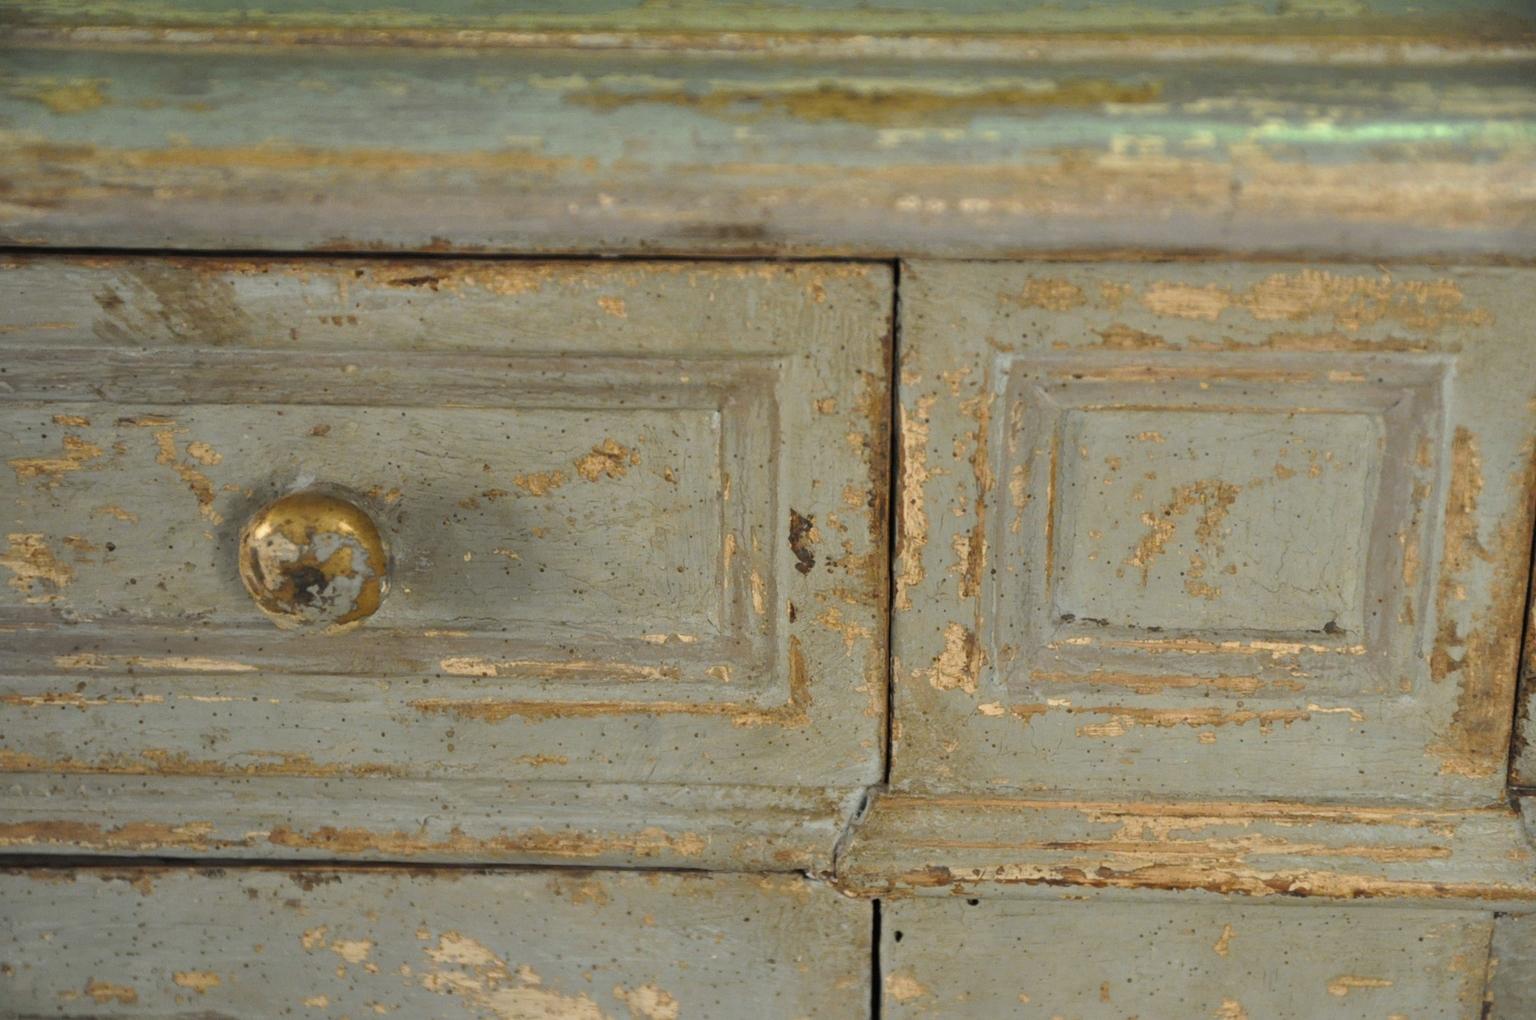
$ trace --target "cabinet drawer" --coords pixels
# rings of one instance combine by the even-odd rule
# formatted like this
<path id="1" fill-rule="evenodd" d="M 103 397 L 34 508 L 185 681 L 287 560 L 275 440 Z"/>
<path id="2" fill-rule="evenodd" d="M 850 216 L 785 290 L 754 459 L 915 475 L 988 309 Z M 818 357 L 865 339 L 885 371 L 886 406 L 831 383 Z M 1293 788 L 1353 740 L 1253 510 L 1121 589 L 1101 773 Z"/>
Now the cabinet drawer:
<path id="1" fill-rule="evenodd" d="M 680 1017 L 860 1017 L 868 1015 L 872 908 L 797 877 L 606 874 L 570 870 L 544 873 L 420 871 L 178 870 L 139 868 L 11 872 L 0 876 L 0 1014 L 7 1016 L 143 1017 L 150 1016 L 470 1017 L 676 1020 Z"/>
<path id="2" fill-rule="evenodd" d="M 1036 903 L 916 899 L 894 901 L 884 909 L 881 945 L 883 1016 L 1124 1018 L 1214 1017 L 1218 1020 L 1419 1017 L 1472 1020 L 1481 1016 L 1494 922 L 1492 914 L 1468 911 L 1208 905 Z M 988 965 L 1007 958 L 1007 968 Z"/>
<path id="3" fill-rule="evenodd" d="M 1341 799 L 1487 804 L 1503 791 L 1530 536 L 1532 391 L 1527 329 L 1536 279 L 1527 269 L 1179 264 L 1028 265 L 916 263 L 903 276 L 900 535 L 896 562 L 894 783 L 913 790 L 985 789 L 1116 797 Z"/>
<path id="4" fill-rule="evenodd" d="M 155 782 L 76 784 L 60 799 L 57 776 L 178 778 L 177 791 L 207 791 L 199 816 L 167 818 L 145 800 L 145 818 L 216 825 L 290 828 L 324 796 L 334 832 L 321 851 L 384 852 L 389 844 L 450 857 L 544 855 L 487 815 L 527 813 L 529 831 L 559 803 L 573 829 L 690 810 L 736 814 L 725 827 L 757 841 L 811 820 L 834 827 L 849 792 L 880 775 L 883 700 L 890 271 L 885 266 L 841 265 L 40 259 L 9 260 L 0 274 L 8 542 L 0 617 L 10 636 L 3 686 L 5 768 L 34 777 L 13 787 L 60 804 L 101 795 L 84 817 L 121 809 L 121 796 L 155 797 Z M 388 589 L 372 616 L 279 630 L 242 585 L 241 571 L 263 569 L 250 523 L 274 499 L 299 490 L 343 500 L 380 534 Z M 363 817 L 419 804 L 445 828 L 369 830 Z M 650 840 L 662 856 L 710 858 L 708 832 Z M 307 599 L 296 611 L 319 611 L 315 586 L 267 567 Z M 778 865 L 809 864 L 806 829 Z M 55 846 L 35 830 L 11 834 L 26 847 Z M 625 783 L 600 797 L 577 783 Z M 324 550 L 310 572 L 340 563 Z"/>

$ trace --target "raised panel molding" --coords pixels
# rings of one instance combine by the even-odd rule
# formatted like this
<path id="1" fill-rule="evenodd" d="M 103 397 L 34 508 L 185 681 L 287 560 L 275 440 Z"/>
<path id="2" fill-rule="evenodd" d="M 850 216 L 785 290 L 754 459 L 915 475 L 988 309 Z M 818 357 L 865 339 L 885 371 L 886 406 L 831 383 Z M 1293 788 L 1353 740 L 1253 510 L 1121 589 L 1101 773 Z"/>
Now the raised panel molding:
<path id="1" fill-rule="evenodd" d="M 1533 394 L 1526 334 L 1532 278 L 1526 270 L 1188 263 L 907 263 L 902 278 L 901 455 L 894 633 L 893 789 L 1046 798 L 1323 802 L 1483 807 L 1503 800 L 1531 525 Z"/>
<path id="2" fill-rule="evenodd" d="M 1207 700 L 1211 689 L 1250 692 L 1309 689 L 1296 675 L 1313 674 L 1334 691 L 1411 695 L 1411 662 L 1427 643 L 1412 622 L 1425 618 L 1429 593 L 1420 565 L 1432 556 L 1431 538 L 1448 479 L 1431 470 L 1431 452 L 1446 446 L 1440 394 L 1451 365 L 1440 359 L 1330 361 L 1325 380 L 1283 358 L 1210 354 L 1194 364 L 1174 356 L 1137 358 L 1095 353 L 1000 358 L 985 372 L 1002 376 L 1007 414 L 993 419 L 994 476 L 1008 481 L 1008 507 L 988 517 L 988 542 L 1004 569 L 985 572 L 982 597 L 994 622 L 986 652 L 1015 697 L 1044 708 L 1055 694 L 1112 685 Z M 1170 676 L 1172 661 L 1187 662 L 1192 676 Z"/>
<path id="3" fill-rule="evenodd" d="M 12 620 L 47 619 L 49 605 L 98 624 L 89 639 L 63 628 L 33 637 L 17 662 L 31 673 L 143 673 L 147 661 L 194 661 L 216 644 L 230 671 L 379 678 L 494 677 L 555 701 L 574 688 L 590 699 L 660 700 L 676 684 L 721 688 L 726 701 L 748 692 L 788 701 L 780 613 L 762 619 L 753 602 L 777 607 L 786 543 L 747 545 L 739 537 L 769 532 L 782 505 L 778 394 L 785 368 L 773 357 L 582 358 L 390 355 L 360 363 L 359 351 L 307 356 L 275 373 L 254 353 L 27 351 L 8 374 L 6 427 L 21 455 L 12 493 L 22 523 L 46 519 L 56 532 L 113 539 L 112 571 L 77 569 L 65 591 L 34 584 L 7 608 Z M 244 517 L 288 487 L 315 478 L 365 495 L 397 549 L 392 596 L 364 632 L 274 641 L 267 621 L 242 612 L 247 595 L 228 576 L 227 556 L 167 570 L 165 551 L 190 534 L 209 534 L 214 554 L 232 548 Z M 162 454 L 166 442 L 219 460 L 175 469 L 204 476 L 209 490 L 178 514 L 125 463 Z M 81 452 L 78 471 L 49 471 L 63 432 L 64 450 Z M 583 602 L 602 598 L 608 611 L 597 621 Z M 124 593 L 119 574 L 135 578 L 145 590 Z M 623 480 L 594 503 L 595 483 Z M 193 633 L 181 625 L 190 616 L 208 623 Z M 155 542 L 144 542 L 141 526 L 155 527 Z M 104 455 L 117 470 L 97 473 Z M 727 478 L 735 499 L 721 500 Z"/>

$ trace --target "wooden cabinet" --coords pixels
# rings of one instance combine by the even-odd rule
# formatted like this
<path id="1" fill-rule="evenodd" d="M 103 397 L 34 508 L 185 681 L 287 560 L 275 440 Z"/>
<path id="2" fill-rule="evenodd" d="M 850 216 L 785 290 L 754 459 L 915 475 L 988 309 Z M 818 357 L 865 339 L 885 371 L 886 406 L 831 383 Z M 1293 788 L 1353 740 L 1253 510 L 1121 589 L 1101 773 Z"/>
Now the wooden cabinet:
<path id="1" fill-rule="evenodd" d="M 1520 0 L 1234 3 L 1218 0 L 686 3 L 309 0 L 0 1 L 0 1006 L 0 1016 L 707 1017 L 1519 1018 L 1536 1012 L 1536 642 L 1530 640 L 1536 474 L 1535 20 Z"/>
<path id="2" fill-rule="evenodd" d="M 346 1012 L 378 990 L 367 968 L 326 992 L 332 966 L 302 943 L 318 924 L 418 975 L 365 1002 L 435 1014 L 439 993 L 476 1015 L 558 1008 L 593 1017 L 702 998 L 704 1015 L 731 1015 L 730 982 L 766 982 L 746 956 L 810 946 L 773 1015 L 863 1015 L 875 975 L 889 1014 L 1102 1013 L 1307 1016 L 1324 1007 L 1475 1016 L 1499 958 L 1521 973 L 1536 878 L 1521 816 L 1496 802 L 1504 790 L 1530 529 L 1529 269 L 1222 264 L 917 262 L 883 265 L 11 257 L 1 275 L 9 442 L 3 846 L 12 854 L 254 859 L 322 871 L 43 869 L 11 875 L 15 1001 L 89 1010 L 199 1006 L 265 1015 L 291 985 Z M 295 491 L 343 508 L 353 553 L 312 557 L 292 619 L 251 598 L 263 517 Z M 757 880 L 591 877 L 438 871 L 324 872 L 338 862 L 566 864 L 812 875 Z M 673 927 L 669 978 L 599 962 L 615 935 L 578 909 L 608 898 Z M 725 970 L 697 971 L 684 896 L 698 894 L 745 927 Z M 321 614 L 317 599 L 358 557 L 381 566 L 366 619 Z M 196 932 L 223 915 L 239 917 L 238 970 L 207 964 Z M 393 943 L 388 912 L 419 895 L 435 903 L 426 946 Z M 67 980 L 45 961 L 66 948 L 104 973 L 126 952 L 132 974 Z M 501 926 L 474 906 L 510 897 L 547 927 Z M 296 510 L 277 540 L 310 545 L 338 538 Z M 430 944 L 481 923 L 516 950 Z M 883 781 L 887 625 L 892 639 L 889 779 Z M 1012 954 L 1026 966 L 971 974 L 963 960 Z M 1262 970 L 1294 945 L 1295 984 Z M 65 944 L 31 936 L 74 910 Z M 284 883 L 331 890 L 292 907 Z M 290 935 L 303 952 L 256 957 Z M 172 933 L 132 950 L 141 926 Z"/>

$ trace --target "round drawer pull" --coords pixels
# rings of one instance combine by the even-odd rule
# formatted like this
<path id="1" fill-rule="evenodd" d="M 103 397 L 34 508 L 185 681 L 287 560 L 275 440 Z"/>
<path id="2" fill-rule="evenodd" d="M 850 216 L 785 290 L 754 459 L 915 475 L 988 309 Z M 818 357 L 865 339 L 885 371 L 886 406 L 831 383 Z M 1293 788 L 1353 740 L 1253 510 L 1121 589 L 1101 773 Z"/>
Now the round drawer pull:
<path id="1" fill-rule="evenodd" d="M 378 609 L 388 588 L 388 554 L 377 526 L 366 511 L 346 499 L 316 491 L 303 491 L 281 497 L 256 511 L 240 531 L 239 575 L 259 608 L 281 628 L 323 626 L 333 631 L 352 628 Z"/>

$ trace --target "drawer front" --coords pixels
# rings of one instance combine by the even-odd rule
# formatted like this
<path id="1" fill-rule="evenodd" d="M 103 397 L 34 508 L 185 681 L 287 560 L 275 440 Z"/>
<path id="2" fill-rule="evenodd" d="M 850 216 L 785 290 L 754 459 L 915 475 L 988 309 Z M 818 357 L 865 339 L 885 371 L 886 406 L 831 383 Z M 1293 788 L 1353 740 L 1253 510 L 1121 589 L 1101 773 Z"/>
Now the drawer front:
<path id="1" fill-rule="evenodd" d="M 799 878 L 654 874 L 363 871 L 87 869 L 6 873 L 0 877 L 0 1014 L 8 1016 L 115 1017 L 178 1016 L 447 1017 L 677 1020 L 681 1017 L 864 1017 L 869 1010 L 871 907 Z"/>
<path id="2" fill-rule="evenodd" d="M 1536 279 L 1529 270 L 1271 266 L 1214 263 L 1032 265 L 914 263 L 903 276 L 900 535 L 895 568 L 895 782 L 912 789 L 986 789 L 1140 797 L 1364 799 L 1491 803 L 1503 789 L 1530 534 L 1532 377 L 1526 331 Z"/>
<path id="3" fill-rule="evenodd" d="M 1494 921 L 1491 914 L 1459 911 L 1356 908 L 1237 907 L 1226 905 L 1035 903 L 917 899 L 893 901 L 884 909 L 881 944 L 883 1017 L 1072 1017 L 1111 1020 L 1127 1017 L 1294 1020 L 1405 1017 L 1474 1020 L 1481 1016 Z M 988 965 L 1006 959 L 1007 967 Z"/>
<path id="4" fill-rule="evenodd" d="M 850 790 L 879 776 L 883 700 L 890 270 L 881 266 L 326 261 L 280 262 L 19 259 L 0 272 L 6 375 L 4 423 L 10 469 L 0 483 L 9 519 L 0 619 L 13 636 L 5 667 L 3 765 L 15 773 L 237 779 L 268 806 L 286 781 L 341 780 L 376 803 L 450 800 L 444 819 L 475 798 L 409 782 L 630 783 Z M 343 494 L 388 547 L 388 589 L 376 612 L 350 627 L 275 628 L 242 585 L 253 521 L 273 499 L 296 490 Z M 787 792 L 764 808 L 800 812 Z"/>

